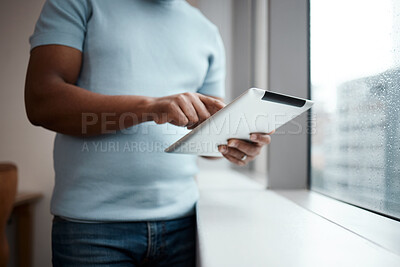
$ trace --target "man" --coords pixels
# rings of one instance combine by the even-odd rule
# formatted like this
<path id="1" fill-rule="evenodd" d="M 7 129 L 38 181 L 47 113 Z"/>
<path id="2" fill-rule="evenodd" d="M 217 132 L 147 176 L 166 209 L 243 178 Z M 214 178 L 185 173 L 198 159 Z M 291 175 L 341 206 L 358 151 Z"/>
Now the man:
<path id="1" fill-rule="evenodd" d="M 54 217 L 52 235 L 53 266 L 193 266 L 195 254 L 195 208 L 198 192 L 193 178 L 197 171 L 195 156 L 163 153 L 164 148 L 182 136 L 224 106 L 222 99 L 224 94 L 225 62 L 223 45 L 217 29 L 197 10 L 182 0 L 47 0 L 31 38 L 31 54 L 26 81 L 26 108 L 28 117 L 33 124 L 57 132 L 54 149 L 55 186 L 50 209 Z M 235 164 L 244 165 L 258 154 L 262 146 L 271 142 L 267 134 L 252 134 L 253 143 L 233 139 L 219 148 L 224 157 Z"/>

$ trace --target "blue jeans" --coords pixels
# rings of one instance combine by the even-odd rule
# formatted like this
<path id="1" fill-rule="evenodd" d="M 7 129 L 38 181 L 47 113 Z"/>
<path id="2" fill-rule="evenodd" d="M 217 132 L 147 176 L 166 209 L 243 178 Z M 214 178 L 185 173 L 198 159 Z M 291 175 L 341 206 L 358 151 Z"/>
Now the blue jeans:
<path id="1" fill-rule="evenodd" d="M 179 219 L 164 221 L 136 222 L 106 223 L 81 223 L 68 221 L 56 216 L 53 221 L 52 236 L 52 256 L 53 266 L 58 267 L 78 267 L 83 266 L 87 267 L 98 266 L 146 266 L 191 267 L 195 266 L 195 250 L 196 220 L 195 216 L 191 216 Z"/>

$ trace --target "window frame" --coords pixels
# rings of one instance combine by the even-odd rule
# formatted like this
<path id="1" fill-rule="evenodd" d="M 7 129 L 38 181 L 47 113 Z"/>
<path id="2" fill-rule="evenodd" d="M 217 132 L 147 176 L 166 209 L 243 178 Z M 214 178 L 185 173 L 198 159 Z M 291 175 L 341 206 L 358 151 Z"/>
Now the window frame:
<path id="1" fill-rule="evenodd" d="M 270 90 L 305 98 L 309 98 L 310 94 L 309 87 L 309 0 L 292 0 L 280 1 L 270 0 L 268 3 L 268 87 Z M 291 122 L 281 127 L 272 137 L 272 142 L 269 146 L 268 153 L 267 189 L 309 189 L 309 183 L 309 136 L 306 132 L 309 126 L 307 124 L 308 112 L 298 117 Z M 302 129 L 300 134 L 279 134 L 279 132 L 291 133 L 294 123 L 301 125 Z"/>
<path id="2" fill-rule="evenodd" d="M 364 208 L 325 195 L 310 188 L 311 176 L 311 134 L 307 134 L 296 137 L 291 135 L 273 136 L 268 152 L 268 161 L 267 188 L 294 202 L 300 206 L 362 237 L 371 242 L 399 255 L 400 249 L 390 238 L 400 238 L 400 221 Z M 310 57 L 310 0 L 288 0 L 284 1 L 274 0 L 269 0 L 268 9 L 269 13 L 268 17 L 268 47 L 268 76 L 269 88 L 276 91 L 309 98 L 311 94 Z M 291 87 L 279 78 L 279 72 L 284 72 L 288 79 L 301 85 L 293 90 L 286 90 Z M 311 111 L 297 120 L 304 127 L 311 128 Z M 299 69 L 303 76 L 299 75 L 291 75 L 294 70 L 284 70 L 281 66 L 290 65 L 295 58 L 295 68 Z M 295 37 L 283 36 L 280 31 L 303 35 L 307 37 L 301 40 L 301 44 L 295 42 Z M 286 39 L 294 41 L 286 45 L 278 45 Z M 307 146 L 295 146 L 298 141 L 306 142 Z M 295 155 L 287 159 L 283 164 L 282 159 L 291 154 Z M 390 235 L 382 235 L 382 229 L 389 231 Z M 359 215 L 363 218 L 362 223 L 353 224 L 359 220 Z M 284 14 L 295 8 L 296 13 Z M 306 154 L 306 161 L 300 158 Z M 307 57 L 300 57 L 302 52 Z M 282 20 L 292 20 L 287 22 Z"/>

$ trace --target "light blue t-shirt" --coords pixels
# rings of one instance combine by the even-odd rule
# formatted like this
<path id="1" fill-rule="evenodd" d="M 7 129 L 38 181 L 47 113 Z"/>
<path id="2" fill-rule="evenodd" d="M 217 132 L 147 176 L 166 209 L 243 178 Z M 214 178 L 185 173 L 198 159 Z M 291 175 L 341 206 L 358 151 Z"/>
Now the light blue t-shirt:
<path id="1" fill-rule="evenodd" d="M 107 95 L 141 95 L 158 97 L 187 92 L 195 92 L 220 97 L 224 97 L 225 61 L 224 48 L 217 28 L 198 11 L 183 0 L 47 0 L 30 41 L 32 49 L 40 45 L 57 44 L 79 49 L 83 54 L 82 68 L 77 85 L 87 90 Z M 195 156 L 164 153 L 164 149 L 188 132 L 185 128 L 168 124 L 158 125 L 153 122 L 146 122 L 116 133 L 87 138 L 57 134 L 54 146 L 55 185 L 50 211 L 55 215 L 76 220 L 91 221 L 132 221 L 174 219 L 192 214 L 199 194 L 193 177 L 198 170 Z"/>

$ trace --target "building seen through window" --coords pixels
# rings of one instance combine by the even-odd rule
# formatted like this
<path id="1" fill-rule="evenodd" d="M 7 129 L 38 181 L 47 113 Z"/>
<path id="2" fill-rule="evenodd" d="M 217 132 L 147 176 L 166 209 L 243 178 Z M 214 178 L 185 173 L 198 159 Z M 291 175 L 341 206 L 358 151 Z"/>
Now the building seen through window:
<path id="1" fill-rule="evenodd" d="M 370 1 L 323 1 L 311 0 L 310 11 L 311 95 L 316 104 L 313 109 L 316 128 L 312 136 L 311 153 L 311 189 L 355 205 L 396 218 L 400 218 L 400 36 L 400 0 Z M 357 13 L 357 21 L 353 18 Z"/>

